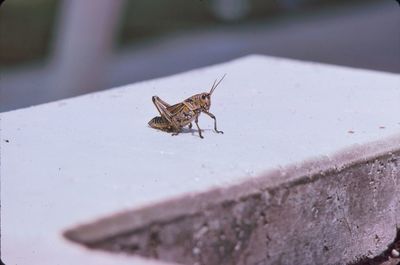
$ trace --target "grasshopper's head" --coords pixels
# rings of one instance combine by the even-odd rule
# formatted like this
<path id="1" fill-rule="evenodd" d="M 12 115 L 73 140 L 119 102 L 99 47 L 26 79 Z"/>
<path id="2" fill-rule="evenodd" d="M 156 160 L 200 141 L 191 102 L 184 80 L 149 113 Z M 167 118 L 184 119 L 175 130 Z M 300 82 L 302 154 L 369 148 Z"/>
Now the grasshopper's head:
<path id="1" fill-rule="evenodd" d="M 199 94 L 199 101 L 201 108 L 206 110 L 208 111 L 211 105 L 211 93 L 204 92 L 204 93 Z"/>
<path id="2" fill-rule="evenodd" d="M 200 104 L 202 108 L 208 111 L 211 105 L 211 96 L 214 91 L 224 78 L 226 75 L 225 73 L 224 75 L 217 83 L 217 80 L 215 80 L 210 91 L 210 92 L 206 93 L 208 92 L 201 93 L 199 98 L 200 100 Z"/>

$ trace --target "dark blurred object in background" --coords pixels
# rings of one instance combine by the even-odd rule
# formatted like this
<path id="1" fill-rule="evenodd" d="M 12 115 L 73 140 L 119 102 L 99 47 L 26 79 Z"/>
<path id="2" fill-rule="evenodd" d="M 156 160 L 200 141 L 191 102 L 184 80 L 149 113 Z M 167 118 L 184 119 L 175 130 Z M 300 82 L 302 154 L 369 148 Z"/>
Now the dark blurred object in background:
<path id="1" fill-rule="evenodd" d="M 34 60 L 43 60 L 45 56 L 49 53 L 50 48 L 53 37 L 53 32 L 56 16 L 56 10 L 58 1 L 52 0 L 37 0 L 33 1 L 19 0 L 11 0 L 4 3 L 0 9 L 0 67 L 9 67 L 18 66 Z"/>
<path id="2" fill-rule="evenodd" d="M 255 53 L 400 73 L 400 35 L 398 29 L 400 21 L 398 4 L 393 1 L 329 0 L 191 0 L 154 0 L 150 1 L 116 0 L 38 0 L 32 1 L 15 0 L 4 2 L 0 10 L 0 112 L 68 97 L 147 79 L 171 74 L 232 59 L 245 55 Z"/>

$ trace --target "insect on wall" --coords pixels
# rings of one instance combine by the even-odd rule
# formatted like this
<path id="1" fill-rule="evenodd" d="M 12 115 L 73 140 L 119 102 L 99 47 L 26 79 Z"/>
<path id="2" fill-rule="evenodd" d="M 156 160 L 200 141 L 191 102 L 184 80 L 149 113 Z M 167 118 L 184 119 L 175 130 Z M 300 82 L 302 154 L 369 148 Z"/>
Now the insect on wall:
<path id="1" fill-rule="evenodd" d="M 192 122 L 194 121 L 197 127 L 200 138 L 204 138 L 202 135 L 201 130 L 198 124 L 198 118 L 201 113 L 204 113 L 214 119 L 214 128 L 215 132 L 223 134 L 223 131 L 217 130 L 217 123 L 215 115 L 209 112 L 211 105 L 211 96 L 215 90 L 225 77 L 226 73 L 219 81 L 215 80 L 211 88 L 210 92 L 205 92 L 191 96 L 182 102 L 172 105 L 168 104 L 157 96 L 153 96 L 152 100 L 160 115 L 155 117 L 148 122 L 149 126 L 153 128 L 172 133 L 172 135 L 178 135 L 186 125 L 191 129 L 192 127 Z"/>

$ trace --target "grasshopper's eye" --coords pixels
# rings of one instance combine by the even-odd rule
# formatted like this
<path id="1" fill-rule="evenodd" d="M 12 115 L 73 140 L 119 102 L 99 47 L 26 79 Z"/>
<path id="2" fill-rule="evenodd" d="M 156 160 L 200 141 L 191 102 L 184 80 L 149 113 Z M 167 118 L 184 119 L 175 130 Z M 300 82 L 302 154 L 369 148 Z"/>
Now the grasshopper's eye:
<path id="1" fill-rule="evenodd" d="M 202 99 L 205 100 L 206 96 L 207 95 L 202 95 Z"/>

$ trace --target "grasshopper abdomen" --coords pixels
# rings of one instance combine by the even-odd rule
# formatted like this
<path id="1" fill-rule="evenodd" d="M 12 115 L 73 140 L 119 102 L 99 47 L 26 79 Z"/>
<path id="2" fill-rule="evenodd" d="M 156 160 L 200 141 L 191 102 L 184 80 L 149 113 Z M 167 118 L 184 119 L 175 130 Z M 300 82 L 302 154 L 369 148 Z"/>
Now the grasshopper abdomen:
<path id="1" fill-rule="evenodd" d="M 170 122 L 163 117 L 159 116 L 156 116 L 148 122 L 148 124 L 150 127 L 164 131 L 171 132 L 172 130 L 172 128 Z"/>

